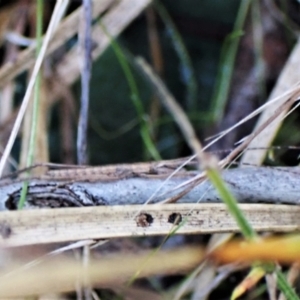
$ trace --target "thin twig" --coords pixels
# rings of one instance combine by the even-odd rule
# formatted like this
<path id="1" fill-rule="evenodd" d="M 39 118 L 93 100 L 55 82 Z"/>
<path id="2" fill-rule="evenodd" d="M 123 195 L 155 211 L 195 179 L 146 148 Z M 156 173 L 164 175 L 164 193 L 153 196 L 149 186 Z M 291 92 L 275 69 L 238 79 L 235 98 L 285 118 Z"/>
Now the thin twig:
<path id="1" fill-rule="evenodd" d="M 83 10 L 81 26 L 82 26 L 79 31 L 80 47 L 82 55 L 81 78 L 81 102 L 79 120 L 78 124 L 77 147 L 77 152 L 78 162 L 80 165 L 87 164 L 87 135 L 88 121 L 89 99 L 90 90 L 89 87 L 91 75 L 91 55 L 92 49 L 91 40 L 92 6 L 91 0 L 83 0 Z"/>
<path id="2" fill-rule="evenodd" d="M 258 128 L 250 134 L 244 141 L 229 154 L 226 158 L 222 160 L 221 165 L 224 166 L 231 162 L 238 154 L 249 146 L 252 141 L 275 120 L 279 120 L 280 121 L 287 116 L 286 115 L 285 113 L 282 117 L 282 111 L 286 111 L 293 103 L 299 99 L 300 92 L 298 89 L 290 98 L 276 108 L 271 115 L 269 115 L 267 119 L 256 127 Z"/>

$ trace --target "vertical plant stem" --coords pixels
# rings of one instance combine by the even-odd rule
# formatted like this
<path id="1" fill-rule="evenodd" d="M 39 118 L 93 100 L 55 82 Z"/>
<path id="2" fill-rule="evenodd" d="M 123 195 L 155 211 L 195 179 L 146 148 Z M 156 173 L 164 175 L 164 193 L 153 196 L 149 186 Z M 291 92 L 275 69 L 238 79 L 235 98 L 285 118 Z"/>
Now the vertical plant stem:
<path id="1" fill-rule="evenodd" d="M 41 48 L 40 53 L 35 63 L 28 85 L 21 105 L 16 119 L 3 154 L 0 160 L 0 176 L 1 178 L 6 163 L 9 156 L 17 135 L 25 114 L 28 104 L 30 101 L 31 94 L 35 83 L 36 77 L 38 73 L 46 53 L 47 48 L 54 31 L 57 27 L 58 24 L 64 13 L 69 2 L 69 0 L 57 0 L 47 31 L 46 35 L 43 41 Z"/>
<path id="2" fill-rule="evenodd" d="M 144 144 L 147 150 L 150 154 L 155 160 L 160 160 L 161 158 L 159 153 L 153 141 L 152 140 L 150 130 L 147 123 L 147 117 L 145 113 L 141 98 L 140 97 L 138 87 L 136 83 L 135 79 L 124 54 L 122 49 L 117 42 L 109 33 L 104 26 L 100 21 L 100 25 L 102 29 L 109 38 L 112 47 L 119 62 L 124 73 L 130 89 L 131 93 L 131 99 L 134 105 L 139 119 L 140 127 L 140 133 Z"/>
<path id="3" fill-rule="evenodd" d="M 224 43 L 221 55 L 220 65 L 214 95 L 212 101 L 213 120 L 221 119 L 223 114 L 225 105 L 228 97 L 232 78 L 234 65 L 238 47 L 246 17 L 252 0 L 245 0 L 240 2 L 240 5 L 237 18 L 235 23 L 233 32 L 227 37 Z"/>
<path id="4" fill-rule="evenodd" d="M 154 69 L 158 74 L 159 76 L 163 76 L 164 66 L 164 59 L 162 53 L 162 51 L 159 34 L 157 26 L 157 17 L 154 8 L 151 6 L 146 9 L 145 13 L 147 24 L 147 30 L 149 45 L 149 50 L 152 62 Z M 161 105 L 159 99 L 155 96 L 151 96 L 151 100 L 148 125 L 150 128 L 151 136 L 154 141 L 158 140 L 157 139 L 159 128 L 158 126 L 154 126 L 161 114 Z"/>
<path id="5" fill-rule="evenodd" d="M 83 0 L 83 12 L 80 25 L 79 32 L 79 39 L 82 57 L 81 78 L 81 101 L 77 137 L 77 159 L 80 166 L 88 163 L 87 146 L 87 133 L 88 129 L 89 107 L 90 84 L 92 61 L 92 42 L 91 38 L 92 14 L 92 0 Z M 91 289 L 87 269 L 89 264 L 90 250 L 88 245 L 83 247 L 82 257 L 84 272 L 84 282 L 80 289 L 83 289 L 85 299 L 90 300 L 92 299 L 91 294 Z"/>
<path id="6" fill-rule="evenodd" d="M 79 29 L 80 44 L 82 55 L 81 82 L 81 102 L 79 120 L 78 124 L 77 147 L 77 151 L 78 165 L 87 164 L 87 135 L 88 121 L 89 99 L 89 95 L 90 93 L 89 88 L 91 73 L 91 33 L 92 11 L 92 4 L 91 0 L 83 0 L 83 13 L 81 23 L 83 28 Z"/>
<path id="7" fill-rule="evenodd" d="M 77 141 L 77 160 L 79 165 L 83 165 L 88 163 L 87 148 L 87 133 L 88 129 L 89 107 L 90 85 L 91 72 L 92 62 L 91 54 L 92 50 L 91 32 L 92 18 L 92 0 L 83 0 L 83 12 L 81 20 L 81 25 L 79 29 L 79 39 L 81 52 L 82 56 L 81 79 L 81 100 L 79 120 L 78 124 Z M 83 246 L 82 258 L 84 271 L 84 282 L 79 290 L 83 289 L 84 294 L 84 298 L 88 300 L 92 299 L 91 294 L 91 290 L 87 269 L 89 263 L 90 251 L 89 246 Z"/>
<path id="8" fill-rule="evenodd" d="M 26 164 L 26 168 L 32 165 L 35 153 L 36 134 L 37 130 L 37 125 L 39 105 L 40 94 L 41 78 L 40 73 L 38 73 L 34 87 L 34 96 L 32 116 L 32 120 L 30 137 L 28 153 Z M 43 0 L 37 0 L 36 11 L 36 41 L 37 45 L 36 48 L 36 56 L 38 57 L 42 44 L 43 26 L 43 13 L 44 5 Z M 28 181 L 24 181 L 19 202 L 18 205 L 18 209 L 22 209 L 25 205 L 25 201 L 28 188 Z"/>
<path id="9" fill-rule="evenodd" d="M 197 109 L 196 105 L 197 103 L 197 81 L 195 76 L 195 72 L 193 67 L 192 62 L 186 47 L 182 38 L 175 25 L 168 12 L 159 0 L 154 1 L 155 7 L 161 18 L 168 30 L 170 34 L 171 40 L 174 46 L 174 48 L 179 58 L 182 75 L 182 79 L 187 88 L 186 97 L 187 106 L 189 113 Z"/>
<path id="10" fill-rule="evenodd" d="M 256 84 L 259 86 L 260 98 L 265 98 L 266 94 L 265 87 L 266 86 L 265 79 L 265 64 L 263 54 L 263 41 L 264 35 L 262 24 L 262 18 L 260 10 L 260 0 L 253 0 L 253 3 L 251 9 L 252 24 L 253 32 L 253 40 L 254 46 L 255 62 Z"/>

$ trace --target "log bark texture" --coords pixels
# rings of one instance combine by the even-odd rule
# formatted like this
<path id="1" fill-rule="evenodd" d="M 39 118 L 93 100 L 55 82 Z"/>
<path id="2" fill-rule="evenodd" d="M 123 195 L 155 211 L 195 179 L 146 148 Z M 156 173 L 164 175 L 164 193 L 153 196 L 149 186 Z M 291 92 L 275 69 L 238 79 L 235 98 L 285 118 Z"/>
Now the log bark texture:
<path id="1" fill-rule="evenodd" d="M 74 180 L 35 179 L 29 181 L 29 185 L 27 199 L 27 207 L 74 207 L 100 205 L 127 205 L 142 204 L 151 199 L 150 203 L 157 203 L 171 197 L 174 197 L 187 188 L 187 184 L 180 187 L 179 186 L 189 181 L 198 174 L 194 172 L 186 172 L 185 175 L 181 175 L 167 180 L 166 178 L 148 178 L 139 177 L 108 181 Z M 222 171 L 223 178 L 231 191 L 239 202 L 244 203 L 265 203 L 300 204 L 300 167 L 278 167 L 274 168 L 266 167 L 249 167 L 226 170 Z M 219 194 L 212 186 L 210 182 L 205 181 L 193 188 L 177 201 L 182 203 L 213 202 L 221 202 Z M 23 184 L 21 180 L 6 180 L 2 179 L 0 182 L 0 210 L 16 209 L 16 204 L 20 196 L 21 189 Z"/>

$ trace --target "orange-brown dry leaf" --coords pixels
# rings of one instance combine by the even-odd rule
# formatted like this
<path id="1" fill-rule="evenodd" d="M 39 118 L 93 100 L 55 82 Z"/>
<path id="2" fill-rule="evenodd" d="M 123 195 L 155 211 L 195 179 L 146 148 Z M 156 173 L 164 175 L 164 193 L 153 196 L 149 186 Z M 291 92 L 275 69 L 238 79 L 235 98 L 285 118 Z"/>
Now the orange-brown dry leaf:
<path id="1" fill-rule="evenodd" d="M 300 261 L 300 235 L 277 237 L 270 238 L 262 240 L 252 241 L 254 242 L 236 241 L 230 242 L 218 248 L 212 252 L 211 257 L 219 262 L 224 263 L 229 263 L 238 261 L 242 262 L 265 261 L 277 261 L 281 263 L 288 264 L 294 263 L 296 261 Z"/>

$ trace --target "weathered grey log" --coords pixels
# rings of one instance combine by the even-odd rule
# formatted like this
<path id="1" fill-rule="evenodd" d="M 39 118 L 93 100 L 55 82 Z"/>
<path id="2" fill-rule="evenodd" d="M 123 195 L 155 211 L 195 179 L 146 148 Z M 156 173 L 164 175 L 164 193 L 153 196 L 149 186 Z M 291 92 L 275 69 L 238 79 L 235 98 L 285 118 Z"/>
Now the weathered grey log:
<path id="1" fill-rule="evenodd" d="M 35 207 L 57 207 L 101 205 L 143 204 L 157 192 L 150 203 L 156 203 L 170 197 L 175 196 L 184 189 L 184 187 L 177 189 L 179 185 L 196 176 L 194 172 L 190 172 L 185 176 L 175 177 L 165 182 L 165 179 L 133 178 L 107 182 L 67 182 L 44 180 L 34 180 L 29 182 L 27 201 L 28 205 Z M 296 204 L 300 204 L 300 168 L 296 167 L 280 167 L 276 168 L 262 167 L 250 167 L 238 169 L 224 170 L 222 175 L 229 188 L 239 202 L 244 203 L 273 203 Z M 204 202 L 221 202 L 219 194 L 207 180 L 195 187 L 178 201 L 187 203 Z M 16 204 L 20 196 L 20 192 L 22 187 L 22 182 L 15 182 L 8 180 L 0 180 L 0 210 L 16 209 Z"/>

